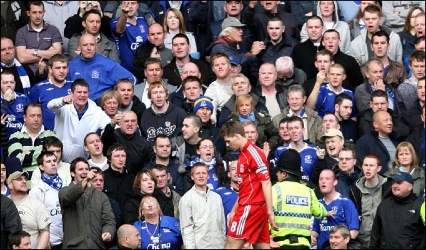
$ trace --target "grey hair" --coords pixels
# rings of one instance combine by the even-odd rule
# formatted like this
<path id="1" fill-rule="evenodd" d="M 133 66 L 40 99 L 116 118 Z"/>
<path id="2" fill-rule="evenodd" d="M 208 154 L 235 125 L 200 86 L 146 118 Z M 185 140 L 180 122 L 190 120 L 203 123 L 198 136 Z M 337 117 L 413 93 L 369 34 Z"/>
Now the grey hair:
<path id="1" fill-rule="evenodd" d="M 250 82 L 247 76 L 246 77 L 243 73 L 239 73 L 235 75 L 232 79 L 233 83 L 235 79 L 235 78 L 240 77 L 240 78 L 244 78 L 247 82 L 248 83 L 250 84 Z"/>
<path id="2" fill-rule="evenodd" d="M 341 233 L 343 238 L 347 238 L 350 237 L 350 232 L 347 226 L 343 224 L 341 224 L 336 226 L 331 229 L 330 230 L 330 234 L 338 232 L 340 230 Z"/>
<path id="3" fill-rule="evenodd" d="M 294 64 L 292 58 L 288 56 L 284 56 L 278 58 L 275 63 L 275 67 L 277 72 L 288 70 L 292 71 L 291 72 L 291 76 L 293 76 L 294 72 Z"/>
<path id="4" fill-rule="evenodd" d="M 301 92 L 304 98 L 306 95 L 304 88 L 300 85 L 296 84 L 292 84 L 294 85 L 291 85 L 288 89 L 287 97 L 289 97 L 289 94 L 293 92 Z"/>
<path id="5" fill-rule="evenodd" d="M 224 29 L 220 32 L 219 37 L 226 37 L 230 35 L 233 30 L 233 27 L 228 27 Z"/>

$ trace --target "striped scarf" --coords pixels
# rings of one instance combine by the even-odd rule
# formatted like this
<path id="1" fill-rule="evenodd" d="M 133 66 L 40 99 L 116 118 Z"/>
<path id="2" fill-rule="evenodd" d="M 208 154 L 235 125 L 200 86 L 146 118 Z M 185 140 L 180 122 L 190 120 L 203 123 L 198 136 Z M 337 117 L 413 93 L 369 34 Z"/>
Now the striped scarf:
<path id="1" fill-rule="evenodd" d="M 28 95 L 31 87 L 30 80 L 27 73 L 25 69 L 19 61 L 15 58 L 13 64 L 11 65 L 15 65 L 23 87 L 23 94 Z M 3 67 L 8 68 L 4 63 L 1 63 L 1 71 L 3 71 Z"/>

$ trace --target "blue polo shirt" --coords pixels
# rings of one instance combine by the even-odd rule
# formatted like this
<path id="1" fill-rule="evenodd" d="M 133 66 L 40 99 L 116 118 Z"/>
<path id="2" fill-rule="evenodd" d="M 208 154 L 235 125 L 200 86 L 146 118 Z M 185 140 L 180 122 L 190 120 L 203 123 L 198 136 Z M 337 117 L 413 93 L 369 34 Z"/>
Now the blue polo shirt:
<path id="1" fill-rule="evenodd" d="M 356 208 L 354 204 L 350 199 L 343 195 L 339 194 L 330 204 L 326 204 L 324 198 L 319 200 L 325 207 L 329 211 L 334 211 L 335 213 L 334 218 L 330 217 L 324 217 L 321 219 L 314 219 L 313 230 L 319 234 L 317 241 L 317 248 L 321 250 L 321 247 L 325 242 L 329 240 L 329 233 L 331 229 L 338 225 L 343 224 L 347 226 L 351 230 L 359 230 L 359 224 L 358 213 Z"/>
<path id="2" fill-rule="evenodd" d="M 328 113 L 334 113 L 335 111 L 335 106 L 334 102 L 337 95 L 343 93 L 345 93 L 349 95 L 352 99 L 353 103 L 353 107 L 351 117 L 357 116 L 356 115 L 356 108 L 355 97 L 352 91 L 348 90 L 349 89 L 342 88 L 342 91 L 338 92 L 333 91 L 329 86 L 329 84 L 323 84 L 320 88 L 316 104 L 316 109 L 320 117 L 323 118 L 324 115 Z"/>
<path id="3" fill-rule="evenodd" d="M 72 81 L 65 81 L 63 86 L 59 87 L 51 83 L 50 80 L 46 80 L 37 84 L 30 89 L 29 93 L 29 97 L 32 102 L 36 102 L 41 104 L 42 108 L 43 120 L 43 124 L 45 129 L 53 131 L 55 123 L 55 113 L 47 108 L 47 103 L 53 99 L 66 96 L 71 94 L 71 89 Z"/>
<path id="4" fill-rule="evenodd" d="M 18 131 L 20 131 L 24 124 L 24 111 L 25 107 L 30 101 L 30 99 L 25 95 L 21 93 L 15 92 L 15 99 L 10 102 L 8 108 L 7 112 L 8 116 L 6 123 L 6 131 L 8 138 L 14 133 Z M 5 102 L 5 101 L 2 97 L 1 99 L 1 103 Z"/>
<path id="5" fill-rule="evenodd" d="M 136 26 L 126 21 L 126 28 L 123 34 L 119 34 L 115 33 L 115 29 L 119 18 L 117 18 L 111 21 L 111 29 L 113 33 L 115 40 L 118 45 L 121 63 L 121 67 L 122 66 L 131 72 L 134 72 L 133 59 L 136 51 L 139 46 L 145 44 L 148 40 L 148 31 L 149 27 L 144 17 L 136 17 Z"/>
<path id="6" fill-rule="evenodd" d="M 141 249 L 180 249 L 183 244 L 179 222 L 176 218 L 167 216 L 160 216 L 160 224 L 159 226 L 151 224 L 145 221 L 136 221 L 133 225 L 137 228 L 142 239 L 141 242 Z"/>
<path id="7" fill-rule="evenodd" d="M 318 158 L 316 152 L 316 148 L 314 145 L 305 143 L 305 144 L 304 148 L 300 151 L 299 152 L 301 158 L 301 162 L 302 166 L 301 165 L 303 175 L 301 179 L 307 181 L 311 179 L 314 168 L 315 165 Z M 274 156 L 275 163 L 277 163 L 280 156 L 280 155 L 288 149 L 292 149 L 291 144 L 286 145 L 278 147 L 275 152 L 275 158 Z"/>

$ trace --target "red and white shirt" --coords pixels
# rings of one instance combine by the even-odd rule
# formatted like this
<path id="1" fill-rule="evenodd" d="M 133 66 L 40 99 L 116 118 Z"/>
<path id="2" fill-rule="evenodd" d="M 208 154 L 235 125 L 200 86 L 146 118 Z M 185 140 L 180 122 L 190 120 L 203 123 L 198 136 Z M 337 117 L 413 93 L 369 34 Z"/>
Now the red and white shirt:
<path id="1" fill-rule="evenodd" d="M 261 205 L 265 204 L 264 194 L 263 194 L 261 182 L 270 180 L 269 171 L 269 167 L 267 163 L 266 157 L 262 150 L 250 141 L 249 140 L 245 146 L 242 149 L 239 156 L 237 170 L 239 186 L 239 206 L 250 205 Z"/>

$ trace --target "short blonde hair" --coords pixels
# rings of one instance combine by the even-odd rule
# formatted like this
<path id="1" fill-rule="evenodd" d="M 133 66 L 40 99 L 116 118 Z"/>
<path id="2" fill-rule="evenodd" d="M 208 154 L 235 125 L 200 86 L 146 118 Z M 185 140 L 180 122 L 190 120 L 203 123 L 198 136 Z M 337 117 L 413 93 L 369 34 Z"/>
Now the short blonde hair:
<path id="1" fill-rule="evenodd" d="M 407 148 L 409 149 L 407 150 L 411 153 L 412 157 L 412 160 L 411 167 L 414 168 L 419 166 L 419 161 L 416 153 L 413 146 L 410 142 L 404 141 L 400 143 L 399 143 L 396 149 L 395 154 L 395 164 L 396 166 L 400 166 L 400 162 L 398 160 L 398 154 L 402 149 Z"/>
<path id="2" fill-rule="evenodd" d="M 168 90 L 166 86 L 163 82 L 159 81 L 155 81 L 155 82 L 149 84 L 148 91 L 148 98 L 151 99 L 151 95 L 153 90 L 154 89 L 158 87 L 162 87 L 165 91 L 167 97 L 169 94 Z"/>
<path id="3" fill-rule="evenodd" d="M 255 112 L 255 105 L 253 97 L 249 94 L 243 94 L 243 95 L 236 97 L 235 108 L 235 112 L 238 113 L 239 113 L 239 109 L 242 104 L 247 101 L 250 101 L 251 107 L 253 112 L 254 110 Z"/>
<path id="4" fill-rule="evenodd" d="M 103 108 L 104 105 L 106 101 L 112 99 L 116 99 L 118 103 L 119 99 L 117 92 L 114 90 L 108 90 L 106 91 L 105 91 L 101 98 L 101 107 Z"/>
<path id="5" fill-rule="evenodd" d="M 159 216 L 162 216 L 163 214 L 162 210 L 158 201 L 155 197 L 150 195 L 147 195 L 143 197 L 140 203 L 139 207 L 139 211 L 138 215 L 139 213 L 138 219 L 140 220 L 144 220 L 144 214 L 142 213 L 143 205 L 146 200 L 150 198 L 154 199 L 157 203 L 157 208 L 159 212 Z"/>

